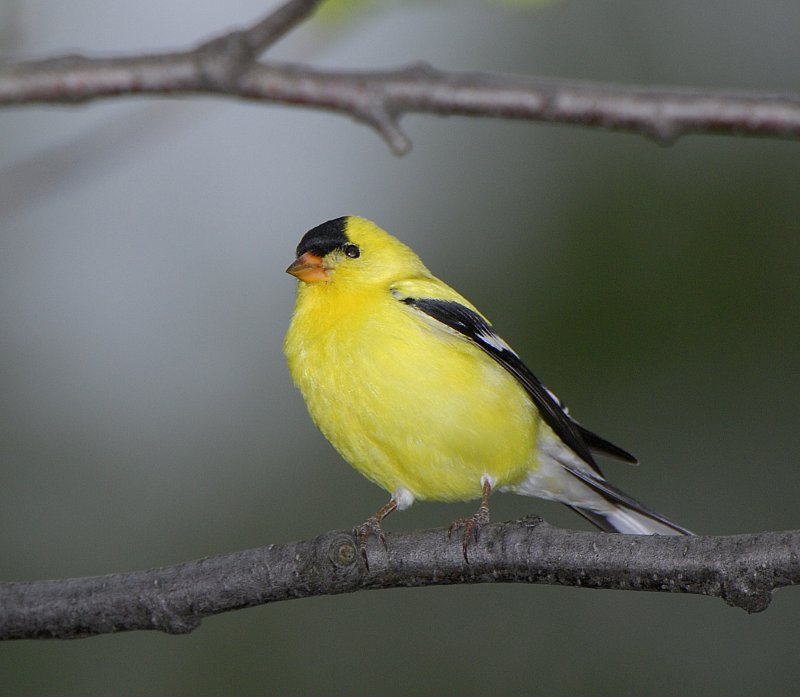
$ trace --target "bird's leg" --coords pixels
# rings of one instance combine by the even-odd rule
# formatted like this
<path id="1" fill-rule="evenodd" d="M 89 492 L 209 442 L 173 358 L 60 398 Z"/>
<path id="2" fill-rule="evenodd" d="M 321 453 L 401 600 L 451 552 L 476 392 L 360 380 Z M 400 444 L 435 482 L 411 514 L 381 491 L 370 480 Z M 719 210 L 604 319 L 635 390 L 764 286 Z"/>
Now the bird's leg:
<path id="1" fill-rule="evenodd" d="M 388 550 L 385 538 L 381 525 L 382 520 L 398 508 L 398 502 L 394 496 L 387 504 L 382 507 L 372 516 L 363 523 L 355 527 L 353 531 L 357 541 L 358 547 L 367 570 L 369 567 L 366 550 L 367 541 L 371 535 L 375 535 Z"/>
<path id="2" fill-rule="evenodd" d="M 482 488 L 482 495 L 481 504 L 478 510 L 473 516 L 465 518 L 460 518 L 453 522 L 448 530 L 448 538 L 451 538 L 454 531 L 463 528 L 463 539 L 462 544 L 464 560 L 469 563 L 467 551 L 469 546 L 472 541 L 477 542 L 480 531 L 490 521 L 489 504 L 489 498 L 492 488 L 492 483 L 489 477 L 485 475 L 481 478 Z"/>

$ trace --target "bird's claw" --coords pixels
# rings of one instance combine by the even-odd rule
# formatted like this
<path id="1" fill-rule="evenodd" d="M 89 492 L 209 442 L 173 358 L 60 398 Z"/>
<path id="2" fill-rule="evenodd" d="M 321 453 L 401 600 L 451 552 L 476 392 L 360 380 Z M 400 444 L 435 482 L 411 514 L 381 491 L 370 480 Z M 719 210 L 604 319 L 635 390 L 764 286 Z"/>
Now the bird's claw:
<path id="1" fill-rule="evenodd" d="M 456 519 L 451 525 L 448 530 L 448 539 L 451 539 L 454 532 L 463 528 L 462 548 L 465 561 L 469 564 L 468 553 L 468 547 L 473 542 L 477 543 L 481 529 L 490 522 L 489 507 L 482 505 L 474 515 L 469 517 Z"/>
<path id="2" fill-rule="evenodd" d="M 367 556 L 367 544 L 369 537 L 373 535 L 378 538 L 388 552 L 388 548 L 383 530 L 382 530 L 380 518 L 375 515 L 369 518 L 363 523 L 357 526 L 353 529 L 353 533 L 356 538 L 357 545 L 365 566 L 369 571 L 369 566 Z"/>

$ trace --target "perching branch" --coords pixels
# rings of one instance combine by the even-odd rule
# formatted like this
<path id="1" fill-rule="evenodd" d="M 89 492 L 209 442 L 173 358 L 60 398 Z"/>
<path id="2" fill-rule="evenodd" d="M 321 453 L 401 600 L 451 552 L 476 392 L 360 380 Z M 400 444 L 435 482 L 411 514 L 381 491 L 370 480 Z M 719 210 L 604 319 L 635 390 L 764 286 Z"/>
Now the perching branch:
<path id="1" fill-rule="evenodd" d="M 179 634 L 193 631 L 206 616 L 282 600 L 376 589 L 472 583 L 529 583 L 625 590 L 644 590 L 716 596 L 751 613 L 766 609 L 774 589 L 800 583 L 800 530 L 714 537 L 648 537 L 554 529 L 534 516 L 514 522 L 490 525 L 482 530 L 479 542 L 470 548 L 470 563 L 465 563 L 460 540 L 448 540 L 445 529 L 387 535 L 387 550 L 377 542 L 369 546 L 369 570 L 364 566 L 351 533 L 332 531 L 311 540 L 269 546 L 151 570 L 75 579 L 0 584 L 0 639 L 41 638 L 74 638 L 113 632 L 147 629 Z"/>
<path id="2" fill-rule="evenodd" d="M 638 132 L 666 143 L 688 133 L 715 133 L 800 138 L 800 94 L 742 93 L 684 88 L 654 88 L 526 77 L 440 71 L 423 64 L 382 71 L 321 70 L 307 66 L 257 60 L 260 54 L 314 11 L 322 0 L 292 0 L 248 29 L 233 31 L 185 51 L 135 56 L 96 58 L 73 55 L 35 61 L 0 64 L 0 105 L 71 104 L 124 95 L 215 95 L 324 109 L 346 114 L 374 128 L 398 155 L 408 151 L 411 143 L 398 124 L 406 113 L 484 116 L 592 126 Z"/>

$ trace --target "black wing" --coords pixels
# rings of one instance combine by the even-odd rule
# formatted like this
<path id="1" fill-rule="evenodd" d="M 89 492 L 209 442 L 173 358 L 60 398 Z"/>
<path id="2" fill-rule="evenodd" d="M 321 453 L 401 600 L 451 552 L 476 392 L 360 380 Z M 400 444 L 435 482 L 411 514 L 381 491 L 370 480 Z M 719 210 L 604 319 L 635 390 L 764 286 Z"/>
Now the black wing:
<path id="1" fill-rule="evenodd" d="M 517 379 L 530 396 L 545 422 L 562 441 L 601 476 L 601 472 L 592 455 L 589 448 L 594 447 L 599 451 L 617 456 L 624 455 L 623 459 L 636 461 L 631 455 L 587 430 L 572 420 L 559 400 L 540 382 L 515 353 L 493 330 L 490 324 L 477 313 L 457 302 L 436 299 L 404 297 L 400 301 L 414 307 L 462 335 L 474 343 Z"/>
<path id="2" fill-rule="evenodd" d="M 632 464 L 638 464 L 638 460 L 634 455 L 587 429 L 577 422 L 574 422 L 578 429 L 584 441 L 591 451 L 601 453 L 604 455 Z"/>

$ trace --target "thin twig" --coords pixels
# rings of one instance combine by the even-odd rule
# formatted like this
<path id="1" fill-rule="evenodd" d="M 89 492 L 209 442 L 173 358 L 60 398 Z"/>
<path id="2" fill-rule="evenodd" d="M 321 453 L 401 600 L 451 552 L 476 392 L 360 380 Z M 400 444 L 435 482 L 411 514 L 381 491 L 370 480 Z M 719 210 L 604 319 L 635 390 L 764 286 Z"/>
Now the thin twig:
<path id="1" fill-rule="evenodd" d="M 410 149 L 410 141 L 399 126 L 400 117 L 408 113 L 494 117 L 591 126 L 642 133 L 666 144 L 687 133 L 756 135 L 800 139 L 800 95 L 679 88 L 655 88 L 528 77 L 440 71 L 422 63 L 383 71 L 321 70 L 306 66 L 256 60 L 262 52 L 313 12 L 321 0 L 291 0 L 274 12 L 245 30 L 235 30 L 185 51 L 156 54 L 94 58 L 76 55 L 0 65 L 0 105 L 73 104 L 122 95 L 174 96 L 192 94 L 215 95 L 339 111 L 373 127 L 398 155 Z"/>
<path id="2" fill-rule="evenodd" d="M 270 14 L 243 32 L 247 42 L 256 55 L 260 55 L 296 26 L 308 18 L 322 4 L 323 0 L 293 0 L 286 3 Z"/>
<path id="3" fill-rule="evenodd" d="M 445 529 L 387 535 L 387 549 L 378 543 L 370 546 L 368 570 L 362 561 L 351 533 L 333 530 L 312 540 L 276 545 L 189 562 L 170 567 L 87 578 L 0 584 L 0 638 L 74 638 L 106 633 L 146 629 L 178 634 L 190 632 L 207 616 L 282 600 L 374 589 L 497 582 L 545 584 L 595 588 L 701 594 L 718 597 L 751 613 L 765 610 L 775 589 L 800 583 L 800 531 L 772 532 L 720 537 L 650 537 L 575 531 L 552 528 L 534 516 L 510 523 L 489 525 L 482 530 L 479 542 L 469 547 L 469 563 L 464 560 L 460 539 L 449 541 Z"/>

